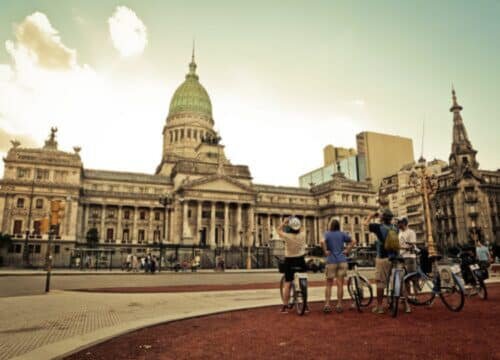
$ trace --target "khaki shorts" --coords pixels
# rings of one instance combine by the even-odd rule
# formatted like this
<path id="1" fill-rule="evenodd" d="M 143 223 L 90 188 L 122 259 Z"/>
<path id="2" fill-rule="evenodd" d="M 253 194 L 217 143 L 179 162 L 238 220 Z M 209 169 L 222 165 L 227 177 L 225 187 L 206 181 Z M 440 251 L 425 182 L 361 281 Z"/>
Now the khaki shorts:
<path id="1" fill-rule="evenodd" d="M 391 268 L 391 264 L 388 258 L 382 258 L 384 259 L 376 258 L 375 261 L 375 279 L 377 284 L 377 288 L 382 289 L 386 287 L 390 274 Z"/>
<path id="2" fill-rule="evenodd" d="M 325 276 L 326 274 L 326 279 L 332 279 L 336 278 L 338 279 L 342 279 L 346 276 L 347 272 L 348 266 L 346 262 L 342 262 L 342 263 L 331 264 L 327 264 L 326 267 Z"/>

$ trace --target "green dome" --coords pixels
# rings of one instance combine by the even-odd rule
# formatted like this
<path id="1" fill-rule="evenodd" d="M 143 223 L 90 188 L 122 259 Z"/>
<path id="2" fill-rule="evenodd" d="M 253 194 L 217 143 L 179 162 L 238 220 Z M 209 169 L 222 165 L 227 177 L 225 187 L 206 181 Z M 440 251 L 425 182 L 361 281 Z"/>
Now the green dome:
<path id="1" fill-rule="evenodd" d="M 196 65 L 193 59 L 189 65 L 190 71 L 186 76 L 186 80 L 178 87 L 173 96 L 170 103 L 169 113 L 169 117 L 182 112 L 191 112 L 204 115 L 212 119 L 212 108 L 210 99 L 208 94 L 204 87 L 199 83 L 197 74 L 196 73 Z"/>

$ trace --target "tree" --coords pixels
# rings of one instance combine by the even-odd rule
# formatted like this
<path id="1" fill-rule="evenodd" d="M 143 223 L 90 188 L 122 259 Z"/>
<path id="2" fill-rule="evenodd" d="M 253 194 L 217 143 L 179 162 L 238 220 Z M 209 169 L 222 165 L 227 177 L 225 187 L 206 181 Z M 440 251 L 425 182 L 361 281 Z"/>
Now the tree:
<path id="1" fill-rule="evenodd" d="M 91 248 L 96 247 L 98 243 L 99 239 L 99 235 L 98 231 L 95 227 L 90 229 L 89 229 L 86 235 L 87 245 Z"/>
<path id="2" fill-rule="evenodd" d="M 12 245 L 12 239 L 10 235 L 6 234 L 4 234 L 0 233 L 0 249 L 7 248 Z"/>

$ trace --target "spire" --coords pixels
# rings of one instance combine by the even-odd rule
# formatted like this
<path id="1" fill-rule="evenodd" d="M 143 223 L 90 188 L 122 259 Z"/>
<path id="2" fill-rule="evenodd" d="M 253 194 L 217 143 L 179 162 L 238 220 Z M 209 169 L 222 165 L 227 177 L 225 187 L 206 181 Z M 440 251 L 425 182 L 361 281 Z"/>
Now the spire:
<path id="1" fill-rule="evenodd" d="M 463 108 L 458 104 L 455 90 L 453 84 L 452 86 L 452 97 L 453 103 L 451 109 L 450 107 L 450 112 L 458 112 L 462 110 Z"/>
<path id="2" fill-rule="evenodd" d="M 193 78 L 198 79 L 198 77 L 196 73 L 196 70 L 197 66 L 195 62 L 195 43 L 193 38 L 192 55 L 191 61 L 189 64 L 189 72 L 186 76 L 186 78 Z"/>
<path id="3" fill-rule="evenodd" d="M 470 141 L 460 112 L 464 109 L 458 104 L 457 100 L 456 91 L 452 85 L 452 98 L 453 104 L 449 111 L 453 113 L 453 136 L 452 147 L 450 157 L 450 165 L 458 166 L 458 168 L 462 168 L 466 165 L 477 169 L 478 165 L 475 158 L 476 153 Z"/>

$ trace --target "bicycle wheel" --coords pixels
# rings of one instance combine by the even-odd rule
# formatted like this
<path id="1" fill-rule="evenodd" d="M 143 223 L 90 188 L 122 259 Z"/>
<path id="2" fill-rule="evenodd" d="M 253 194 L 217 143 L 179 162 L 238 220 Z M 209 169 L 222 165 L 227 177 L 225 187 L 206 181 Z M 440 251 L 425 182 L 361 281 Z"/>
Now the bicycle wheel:
<path id="1" fill-rule="evenodd" d="M 392 317 L 397 317 L 398 310 L 400 297 L 400 285 L 397 283 L 401 281 L 400 280 L 398 273 L 396 272 L 393 277 L 392 282 L 392 286 L 390 290 L 390 309 Z"/>
<path id="2" fill-rule="evenodd" d="M 450 286 L 441 286 L 439 294 L 441 299 L 443 303 L 450 311 L 459 312 L 463 308 L 464 302 L 464 293 L 461 287 L 457 283 L 456 279 L 453 275 L 453 284 Z"/>
<path id="3" fill-rule="evenodd" d="M 409 277 L 405 277 L 405 282 L 408 282 L 410 284 L 410 288 L 411 294 L 408 294 L 408 302 L 414 305 L 420 306 L 425 305 L 430 305 L 435 298 L 435 294 L 433 291 L 433 283 L 431 279 L 426 276 L 419 273 L 413 273 Z"/>
<path id="4" fill-rule="evenodd" d="M 347 286 L 348 292 L 351 298 L 354 302 L 358 311 L 361 312 L 360 291 L 359 287 L 357 283 L 359 283 L 358 279 L 354 276 L 350 276 L 347 282 Z"/>
<path id="5" fill-rule="evenodd" d="M 293 282 L 291 282 L 290 287 L 290 293 L 288 305 L 289 308 L 293 307 L 295 295 L 295 286 Z M 285 276 L 282 276 L 280 283 L 280 294 L 282 302 L 284 301 L 284 290 Z"/>
<path id="6" fill-rule="evenodd" d="M 373 299 L 373 291 L 372 287 L 367 279 L 361 276 L 359 277 L 358 278 L 358 284 L 360 303 L 362 307 L 369 307 Z"/>
<path id="7" fill-rule="evenodd" d="M 477 288 L 478 296 L 483 300 L 487 300 L 488 295 L 486 285 L 484 282 L 485 281 L 480 280 L 478 286 L 477 284 Z"/>
<path id="8" fill-rule="evenodd" d="M 307 279 L 299 279 L 299 288 L 297 292 L 296 290 L 295 303 L 297 314 L 302 316 L 305 312 L 307 308 Z"/>

